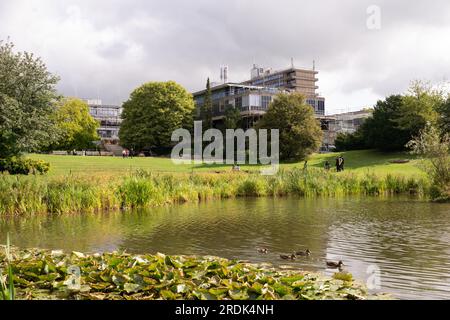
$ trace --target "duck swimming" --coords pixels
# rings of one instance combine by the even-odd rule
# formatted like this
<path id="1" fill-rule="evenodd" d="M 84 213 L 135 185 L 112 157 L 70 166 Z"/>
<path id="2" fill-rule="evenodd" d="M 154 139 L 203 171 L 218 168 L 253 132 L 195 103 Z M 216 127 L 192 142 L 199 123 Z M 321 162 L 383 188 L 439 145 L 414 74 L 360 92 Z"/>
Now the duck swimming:
<path id="1" fill-rule="evenodd" d="M 286 260 L 294 260 L 296 259 L 296 255 L 294 254 L 290 255 L 280 255 L 280 258 Z"/>
<path id="2" fill-rule="evenodd" d="M 337 262 L 328 261 L 327 260 L 326 265 L 331 268 L 337 268 L 341 269 L 344 264 L 341 260 Z"/>
<path id="3" fill-rule="evenodd" d="M 268 249 L 266 248 L 259 248 L 258 247 L 257 252 L 263 254 L 267 254 L 268 253 Z"/>
<path id="4" fill-rule="evenodd" d="M 308 249 L 304 250 L 306 251 L 301 251 L 294 253 L 298 256 L 309 256 L 311 255 L 311 251 Z"/>

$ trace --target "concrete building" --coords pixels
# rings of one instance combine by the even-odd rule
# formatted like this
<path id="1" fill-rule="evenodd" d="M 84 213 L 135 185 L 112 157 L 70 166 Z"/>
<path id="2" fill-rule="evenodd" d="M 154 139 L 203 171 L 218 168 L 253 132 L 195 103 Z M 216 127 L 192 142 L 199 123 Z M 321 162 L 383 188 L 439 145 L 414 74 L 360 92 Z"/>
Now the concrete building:
<path id="1" fill-rule="evenodd" d="M 100 122 L 100 126 L 98 130 L 98 133 L 103 143 L 117 144 L 119 139 L 119 131 L 122 120 L 121 118 L 122 108 L 121 106 L 113 105 L 108 105 L 102 104 L 102 100 L 85 100 L 89 106 L 90 112 L 94 119 L 98 120 Z"/>
<path id="2" fill-rule="evenodd" d="M 311 105 L 314 109 L 316 114 L 321 115 L 325 115 L 325 99 L 317 93 L 318 72 L 313 67 L 313 70 L 295 68 L 293 65 L 289 68 L 283 70 L 275 71 L 269 68 L 262 68 L 256 65 L 255 64 L 251 70 L 251 79 L 243 82 L 243 84 L 257 86 L 276 88 L 281 90 L 285 90 L 289 92 L 298 92 L 304 94 L 307 99 L 307 103 Z"/>
<path id="3" fill-rule="evenodd" d="M 333 148 L 335 143 L 336 136 L 340 133 L 353 133 L 357 131 L 359 127 L 363 124 L 366 119 L 372 116 L 373 109 L 366 108 L 358 111 L 342 113 L 330 115 L 325 116 L 321 118 L 322 127 L 324 134 L 324 148 L 326 149 Z"/>
<path id="4" fill-rule="evenodd" d="M 230 105 L 238 108 L 241 112 L 243 119 L 244 127 L 250 127 L 266 112 L 269 105 L 275 95 L 284 92 L 299 92 L 305 95 L 307 103 L 313 107 L 315 112 L 318 117 L 325 114 L 325 99 L 319 96 L 315 91 L 319 88 L 316 84 L 318 80 L 317 76 L 318 72 L 314 70 L 298 69 L 293 67 L 279 71 L 274 71 L 254 65 L 251 71 L 251 79 L 240 83 L 233 83 L 227 82 L 228 76 L 228 67 L 221 67 L 221 83 L 211 85 L 211 92 L 213 108 L 213 120 L 218 127 L 223 120 L 226 107 Z M 198 115 L 200 114 L 200 109 L 204 102 L 204 97 L 206 89 L 193 93 Z"/>

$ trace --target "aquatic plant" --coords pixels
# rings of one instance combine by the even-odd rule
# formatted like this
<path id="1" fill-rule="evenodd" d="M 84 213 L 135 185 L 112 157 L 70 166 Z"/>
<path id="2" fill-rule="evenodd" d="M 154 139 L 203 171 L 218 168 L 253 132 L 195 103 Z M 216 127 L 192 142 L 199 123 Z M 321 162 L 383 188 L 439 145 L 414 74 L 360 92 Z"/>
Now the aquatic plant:
<path id="1" fill-rule="evenodd" d="M 37 299 L 161 299 L 167 300 L 180 299 L 196 300 L 225 299 L 239 300 L 256 299 L 272 300 L 277 299 L 301 300 L 328 299 L 362 299 L 371 298 L 363 286 L 354 281 L 351 276 L 328 278 L 315 273 L 276 269 L 269 265 L 255 265 L 217 257 L 171 256 L 159 253 L 154 255 L 135 255 L 118 252 L 89 255 L 78 252 L 66 253 L 58 250 L 54 251 L 34 249 L 30 250 L 15 250 L 14 255 L 14 269 L 18 298 Z M 5 262 L 0 254 L 0 266 Z"/>
<path id="2" fill-rule="evenodd" d="M 0 260 L 0 300 L 14 300 L 15 296 L 14 277 L 12 269 L 11 247 L 10 244 L 9 234 L 7 234 L 7 245 L 6 243 L 4 258 Z M 3 276 L 2 269 L 3 265 L 7 272 L 7 279 Z M 4 261 L 2 264 L 2 260 Z M 0 257 L 1 259 L 1 254 Z"/>

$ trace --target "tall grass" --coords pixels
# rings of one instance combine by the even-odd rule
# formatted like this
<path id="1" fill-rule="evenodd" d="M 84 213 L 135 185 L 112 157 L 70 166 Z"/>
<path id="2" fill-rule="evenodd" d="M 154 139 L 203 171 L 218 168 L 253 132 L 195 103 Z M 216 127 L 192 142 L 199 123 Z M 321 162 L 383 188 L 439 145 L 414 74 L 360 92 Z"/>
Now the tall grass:
<path id="1" fill-rule="evenodd" d="M 9 237 L 9 234 L 7 234 L 7 243 L 5 249 L 5 257 L 6 261 L 3 263 L 6 263 L 7 274 L 8 280 L 8 284 L 3 276 L 1 268 L 0 270 L 0 300 L 14 300 L 15 298 L 14 276 L 13 276 L 11 252 L 10 249 L 11 249 Z"/>
<path id="2" fill-rule="evenodd" d="M 0 214 L 64 213 L 107 210 L 125 208 L 160 206 L 168 204 L 238 197 L 253 197 L 294 195 L 308 197 L 324 196 L 335 197 L 350 195 L 379 195 L 412 193 L 421 196 L 426 195 L 429 189 L 429 181 L 422 177 L 407 177 L 389 174 L 384 176 L 368 173 L 362 176 L 351 172 L 337 174 L 314 168 L 304 171 L 300 169 L 284 170 L 273 176 L 262 176 L 256 173 L 225 172 L 220 174 L 206 173 L 191 174 L 183 173 L 173 174 L 139 171 L 128 176 L 113 179 L 91 178 L 72 176 L 53 178 L 8 176 L 0 174 Z"/>

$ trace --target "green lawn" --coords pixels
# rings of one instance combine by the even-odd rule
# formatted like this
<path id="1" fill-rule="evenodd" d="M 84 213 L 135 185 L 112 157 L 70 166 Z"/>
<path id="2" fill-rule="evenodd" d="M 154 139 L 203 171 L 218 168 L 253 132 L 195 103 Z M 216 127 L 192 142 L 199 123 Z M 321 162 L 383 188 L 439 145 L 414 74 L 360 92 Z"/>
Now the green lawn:
<path id="1" fill-rule="evenodd" d="M 142 169 L 163 172 L 173 172 L 212 171 L 231 170 L 230 166 L 222 165 L 175 165 L 170 159 L 164 158 L 143 158 L 123 159 L 119 157 L 71 156 L 49 155 L 33 154 L 28 156 L 34 159 L 41 159 L 50 162 L 51 166 L 50 175 L 63 175 L 68 173 L 85 174 L 103 174 L 108 175 L 123 174 L 138 169 Z M 406 153 L 385 153 L 369 150 L 337 153 L 321 154 L 316 154 L 311 156 L 308 162 L 309 167 L 322 167 L 327 159 L 334 166 L 334 159 L 341 153 L 345 159 L 345 169 L 348 171 L 354 171 L 362 174 L 370 172 L 382 175 L 389 173 L 408 175 L 419 175 L 424 173 L 418 168 L 418 160 L 414 160 L 414 157 Z M 303 168 L 303 162 L 297 163 L 289 163 L 280 165 L 283 168 L 299 167 Z M 393 164 L 388 161 L 397 159 L 409 159 L 412 161 L 406 164 Z M 242 170 L 256 170 L 258 166 L 242 166 Z"/>

